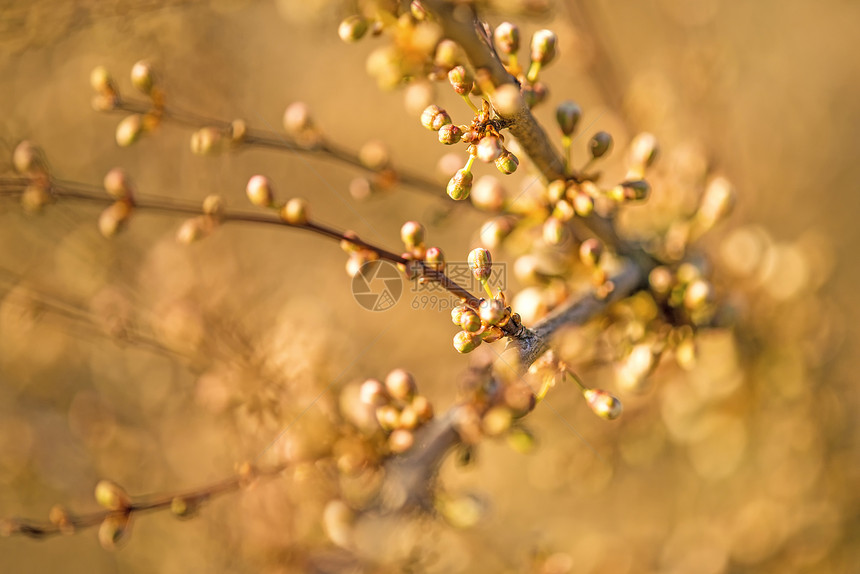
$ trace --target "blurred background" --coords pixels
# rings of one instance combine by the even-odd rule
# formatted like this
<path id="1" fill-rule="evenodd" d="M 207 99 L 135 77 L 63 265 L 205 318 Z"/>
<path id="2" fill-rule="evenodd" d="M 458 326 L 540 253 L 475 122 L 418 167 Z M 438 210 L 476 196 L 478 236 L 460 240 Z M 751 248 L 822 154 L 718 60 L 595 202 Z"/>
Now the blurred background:
<path id="1" fill-rule="evenodd" d="M 582 125 L 612 132 L 618 151 L 641 129 L 655 133 L 661 143 L 660 172 L 680 174 L 630 220 L 659 217 L 661 205 L 693 203 L 697 189 L 684 187 L 710 170 L 732 179 L 739 193 L 735 214 L 703 242 L 720 296 L 738 317 L 737 329 L 710 331 L 699 340 L 699 362 L 689 371 L 661 363 L 647 392 L 624 397 L 625 415 L 616 424 L 595 419 L 575 389 L 560 384 L 526 422 L 539 441 L 535 453 L 520 455 L 501 441 L 485 440 L 466 469 L 447 463 L 439 476 L 446 492 L 474 494 L 486 512 L 474 528 L 460 530 L 425 516 L 383 531 L 361 551 L 383 558 L 381 567 L 329 566 L 328 571 L 405 571 L 385 558 L 403 537 L 420 539 L 411 571 L 631 573 L 860 572 L 860 449 L 857 419 L 857 286 L 858 142 L 860 67 L 852 36 L 860 21 L 860 6 L 852 2 L 619 0 L 609 2 L 493 3 L 485 8 L 491 25 L 509 18 L 530 32 L 548 26 L 559 34 L 561 59 L 545 70 L 550 100 L 535 112 L 553 135 L 555 104 L 572 98 L 585 109 Z M 55 502 L 77 511 L 96 510 L 91 491 L 98 478 L 112 478 L 136 494 L 187 489 L 230 475 L 236 462 L 295 449 L 327 449 L 335 439 L 329 422 L 341 389 L 399 366 L 411 370 L 440 413 L 456 399 L 457 382 L 471 360 L 452 351 L 449 309 L 416 300 L 410 291 L 390 312 L 366 312 L 352 298 L 345 254 L 332 243 L 289 230 L 235 224 L 190 247 L 175 242 L 179 218 L 139 213 L 121 235 L 108 241 L 97 232 L 98 208 L 63 201 L 31 216 L 13 199 L 0 200 L 0 516 L 44 517 Z M 401 223 L 417 218 L 450 260 L 464 260 L 486 215 L 449 206 L 436 164 L 445 151 L 405 105 L 403 91 L 380 91 L 364 64 L 381 39 L 346 45 L 336 36 L 337 24 L 352 8 L 332 1 L 5 1 L 0 4 L 0 143 L 3 171 L 9 173 L 11 152 L 22 138 L 41 144 L 57 177 L 98 185 L 115 165 L 129 170 L 141 194 L 198 200 L 217 192 L 232 206 L 245 208 L 244 183 L 256 172 L 271 176 L 280 197 L 305 196 L 315 218 L 397 250 Z M 319 519 L 337 484 L 323 469 L 303 469 L 211 502 L 195 520 L 180 521 L 164 512 L 136 519 L 129 542 L 115 554 L 101 550 L 93 530 L 48 540 L 0 539 L 0 568 L 5 572 L 300 572 L 330 545 Z M 401 187 L 356 202 L 347 191 L 357 170 L 320 157 L 255 150 L 204 158 L 190 153 L 190 130 L 168 123 L 130 148 L 118 149 L 113 135 L 120 116 L 92 111 L 89 71 L 104 64 L 129 93 L 128 70 L 142 57 L 156 63 L 170 104 L 224 121 L 242 117 L 250 126 L 279 132 L 286 105 L 306 101 L 325 136 L 350 149 L 375 139 L 387 143 L 394 163 L 440 181 L 437 197 Z M 613 366 L 594 363 L 581 367 L 588 383 L 613 390 Z M 464 122 L 469 112 L 440 84 L 437 98 Z M 573 349 L 602 328 L 599 323 L 570 334 L 562 348 Z M 513 195 L 534 177 L 520 172 L 504 182 Z M 501 251 L 494 258 L 512 268 L 516 253 Z M 580 164 L 586 157 L 584 140 L 573 153 Z"/>

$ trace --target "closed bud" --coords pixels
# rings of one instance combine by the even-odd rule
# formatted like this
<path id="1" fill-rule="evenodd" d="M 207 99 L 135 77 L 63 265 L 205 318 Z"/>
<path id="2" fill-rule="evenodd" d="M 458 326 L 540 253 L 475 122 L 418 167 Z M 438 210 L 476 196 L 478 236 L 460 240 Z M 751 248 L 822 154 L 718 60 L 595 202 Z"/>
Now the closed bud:
<path id="1" fill-rule="evenodd" d="M 309 217 L 309 209 L 308 202 L 302 198 L 291 198 L 280 210 L 279 214 L 282 220 L 292 225 L 304 225 L 308 223 Z"/>
<path id="2" fill-rule="evenodd" d="M 411 449 L 414 444 L 414 435 L 410 430 L 402 429 L 396 429 L 389 435 L 388 442 L 389 449 L 394 453 L 398 454 L 403 453 Z"/>
<path id="3" fill-rule="evenodd" d="M 489 248 L 494 248 L 499 246 L 505 238 L 507 238 L 514 229 L 514 225 L 511 219 L 506 217 L 498 217 L 485 222 L 480 229 L 480 240 L 482 244 Z"/>
<path id="4" fill-rule="evenodd" d="M 400 411 L 392 405 L 386 404 L 376 408 L 376 417 L 382 429 L 387 431 L 391 431 L 397 428 L 400 423 Z"/>
<path id="5" fill-rule="evenodd" d="M 133 186 L 130 178 L 124 169 L 118 167 L 110 170 L 105 176 L 103 182 L 104 187 L 108 194 L 115 199 L 125 199 L 133 197 Z"/>
<path id="6" fill-rule="evenodd" d="M 155 85 L 155 75 L 151 65 L 148 61 L 142 60 L 135 63 L 131 70 L 131 83 L 135 88 L 144 94 L 150 95 Z"/>
<path id="7" fill-rule="evenodd" d="M 544 29 L 533 33 L 531 44 L 531 57 L 532 61 L 545 65 L 549 63 L 555 58 L 557 51 L 557 37 L 555 33 L 549 30 Z"/>
<path id="8" fill-rule="evenodd" d="M 434 63 L 447 72 L 449 70 L 463 62 L 465 60 L 461 48 L 453 41 L 448 39 L 444 39 L 437 44 Z"/>
<path id="9" fill-rule="evenodd" d="M 186 519 L 194 517 L 199 509 L 199 501 L 193 498 L 177 496 L 171 500 L 170 510 L 173 515 L 179 518 Z"/>
<path id="10" fill-rule="evenodd" d="M 90 82 L 92 87 L 98 94 L 108 96 L 112 98 L 115 97 L 118 92 L 114 80 L 105 66 L 98 66 L 93 69 L 90 75 Z"/>
<path id="11" fill-rule="evenodd" d="M 553 208 L 552 212 L 552 216 L 564 222 L 568 221 L 574 217 L 575 213 L 574 208 L 569 201 L 562 199 L 557 202 Z"/>
<path id="12" fill-rule="evenodd" d="M 283 125 L 287 133 L 291 135 L 299 135 L 313 128 L 313 124 L 310 112 L 310 108 L 303 102 L 292 102 L 286 109 L 283 118 Z"/>
<path id="13" fill-rule="evenodd" d="M 637 166 L 648 167 L 654 163 L 659 152 L 658 143 L 656 137 L 652 134 L 647 132 L 643 132 L 635 136 L 630 146 L 630 157 L 631 163 Z"/>
<path id="14" fill-rule="evenodd" d="M 593 158 L 597 159 L 605 155 L 610 150 L 613 141 L 611 135 L 604 131 L 599 131 L 589 140 L 589 152 Z"/>
<path id="15" fill-rule="evenodd" d="M 474 310 L 467 308 L 460 315 L 458 324 L 463 330 L 471 333 L 475 333 L 481 329 L 481 320 L 477 313 Z"/>
<path id="16" fill-rule="evenodd" d="M 235 146 L 243 142 L 247 135 L 247 123 L 241 119 L 236 119 L 231 122 L 229 130 L 230 143 Z"/>
<path id="17" fill-rule="evenodd" d="M 457 171 L 453 177 L 449 181 L 446 190 L 449 196 L 455 200 L 464 200 L 468 198 L 471 190 L 473 178 L 473 174 L 464 168 Z"/>
<path id="18" fill-rule="evenodd" d="M 98 532 L 98 537 L 100 545 L 106 550 L 115 550 L 127 534 L 129 530 L 130 520 L 130 516 L 126 514 L 113 513 L 106 516 L 100 525 Z"/>
<path id="19" fill-rule="evenodd" d="M 437 247 L 431 247 L 427 249 L 424 259 L 429 268 L 438 271 L 443 271 L 445 264 L 445 260 L 443 252 Z"/>
<path id="20" fill-rule="evenodd" d="M 70 534 L 74 533 L 74 526 L 72 523 L 72 518 L 68 510 L 64 507 L 60 505 L 54 505 L 49 512 L 49 521 L 53 524 L 59 527 L 60 531 L 65 534 Z"/>
<path id="21" fill-rule="evenodd" d="M 468 72 L 464 66 L 459 65 L 452 68 L 448 73 L 448 79 L 455 92 L 460 95 L 468 95 L 472 90 L 474 82 L 473 76 Z"/>
<path id="22" fill-rule="evenodd" d="M 711 283 L 703 279 L 699 278 L 694 280 L 688 284 L 684 292 L 684 306 L 690 311 L 695 311 L 701 309 L 707 305 L 713 303 L 714 297 L 714 291 Z"/>
<path id="23" fill-rule="evenodd" d="M 566 197 L 567 188 L 567 182 L 561 179 L 557 179 L 549 183 L 547 187 L 547 194 L 550 202 L 555 203 Z"/>
<path id="24" fill-rule="evenodd" d="M 589 195 L 583 192 L 578 192 L 573 195 L 572 201 L 574 212 L 581 217 L 588 217 L 593 213 L 594 207 L 594 199 Z"/>
<path id="25" fill-rule="evenodd" d="M 360 15 L 352 15 L 342 20 L 338 28 L 338 34 L 341 40 L 348 43 L 356 42 L 364 36 L 368 29 L 368 23 L 366 19 Z"/>
<path id="26" fill-rule="evenodd" d="M 495 164 L 498 170 L 504 174 L 509 175 L 515 172 L 518 167 L 519 161 L 515 155 L 507 150 L 503 150 L 501 155 L 495 160 Z"/>
<path id="27" fill-rule="evenodd" d="M 617 398 L 605 391 L 597 389 L 586 389 L 583 394 L 589 406 L 594 413 L 607 420 L 614 420 L 620 416 L 623 408 L 621 402 Z"/>
<path id="28" fill-rule="evenodd" d="M 415 221 L 408 221 L 401 226 L 400 236 L 407 249 L 413 249 L 423 244 L 425 237 L 425 231 L 423 225 Z"/>
<path id="29" fill-rule="evenodd" d="M 623 188 L 624 196 L 624 201 L 642 201 L 648 198 L 650 191 L 650 184 L 645 180 L 624 181 L 619 185 Z"/>
<path id="30" fill-rule="evenodd" d="M 510 429 L 513 419 L 511 410 L 506 406 L 494 406 L 486 413 L 482 419 L 482 430 L 487 436 L 494 437 L 502 435 Z"/>
<path id="31" fill-rule="evenodd" d="M 226 149 L 226 141 L 224 132 L 218 128 L 208 126 L 199 129 L 192 134 L 190 141 L 190 149 L 195 155 L 208 156 L 220 154 Z"/>
<path id="32" fill-rule="evenodd" d="M 454 336 L 453 343 L 455 349 L 460 353 L 465 354 L 473 351 L 481 344 L 482 340 L 479 334 L 471 333 L 464 331 L 460 331 Z"/>
<path id="33" fill-rule="evenodd" d="M 385 386 L 391 397 L 401 401 L 409 401 L 414 395 L 417 389 L 417 386 L 413 375 L 404 369 L 395 369 L 388 374 L 385 381 Z"/>
<path id="34" fill-rule="evenodd" d="M 214 216 L 222 216 L 224 209 L 224 200 L 219 194 L 210 194 L 205 197 L 202 204 L 202 210 L 205 215 Z"/>
<path id="35" fill-rule="evenodd" d="M 124 489 L 114 482 L 109 480 L 100 480 L 95 487 L 94 495 L 97 503 L 104 508 L 114 511 L 125 510 L 129 508 L 131 504 L 130 498 Z"/>
<path id="36" fill-rule="evenodd" d="M 184 221 L 177 231 L 176 239 L 179 243 L 187 245 L 204 238 L 210 234 L 216 226 L 215 222 L 211 216 L 201 215 Z"/>
<path id="37" fill-rule="evenodd" d="M 103 236 L 109 238 L 114 236 L 124 227 L 131 215 L 132 211 L 132 204 L 126 200 L 120 200 L 115 202 L 102 211 L 99 218 L 98 225 L 100 231 Z"/>
<path id="38" fill-rule="evenodd" d="M 487 163 L 492 162 L 501 156 L 502 152 L 502 144 L 499 137 L 492 135 L 487 135 L 480 140 L 477 146 L 476 154 L 478 159 Z"/>
<path id="39" fill-rule="evenodd" d="M 497 299 L 482 299 L 478 307 L 481 321 L 490 326 L 498 325 L 502 326 L 509 317 L 508 312 L 503 302 Z"/>
<path id="40" fill-rule="evenodd" d="M 53 200 L 46 182 L 38 181 L 29 184 L 25 189 L 21 197 L 21 204 L 26 213 L 38 213 Z"/>
<path id="41" fill-rule="evenodd" d="M 588 268 L 595 268 L 599 262 L 604 250 L 603 244 L 598 238 L 589 238 L 581 243 L 579 253 L 580 259 Z"/>
<path id="42" fill-rule="evenodd" d="M 649 284 L 652 292 L 660 298 L 664 298 L 668 296 L 671 291 L 675 281 L 672 271 L 667 266 L 656 266 L 649 274 Z"/>
<path id="43" fill-rule="evenodd" d="M 390 398 L 386 389 L 382 382 L 377 379 L 371 378 L 364 381 L 361 385 L 359 391 L 360 399 L 362 403 L 376 407 L 382 406 L 388 403 Z"/>
<path id="44" fill-rule="evenodd" d="M 439 116 L 447 116 L 447 112 L 437 105 L 433 104 L 425 108 L 423 112 L 422 112 L 420 120 L 422 125 L 429 130 L 438 131 L 442 126 L 435 127 Z M 447 124 L 451 123 L 449 120 Z"/>
<path id="45" fill-rule="evenodd" d="M 542 82 L 536 82 L 532 84 L 524 84 L 522 87 L 522 99 L 528 108 L 532 109 L 546 100 L 549 94 L 548 88 Z"/>
<path id="46" fill-rule="evenodd" d="M 47 161 L 41 148 L 28 140 L 24 140 L 17 145 L 13 153 L 12 163 L 16 172 L 26 175 L 32 175 L 43 174 L 47 172 Z"/>
<path id="47" fill-rule="evenodd" d="M 707 186 L 703 195 L 696 217 L 707 229 L 727 216 L 733 208 L 735 203 L 735 190 L 731 183 L 724 177 L 715 177 Z"/>
<path id="48" fill-rule="evenodd" d="M 532 433 L 524 427 L 517 426 L 512 428 L 506 436 L 506 442 L 512 449 L 521 454 L 529 454 L 535 451 L 537 441 Z"/>
<path id="49" fill-rule="evenodd" d="M 501 53 L 508 55 L 515 53 L 519 50 L 520 38 L 520 32 L 518 26 L 509 22 L 503 22 L 494 30 L 494 37 L 497 47 Z"/>
<path id="50" fill-rule="evenodd" d="M 557 107 L 556 114 L 556 120 L 562 132 L 565 136 L 569 136 L 574 133 L 582 114 L 581 108 L 575 103 L 569 100 L 563 102 Z"/>
<path id="51" fill-rule="evenodd" d="M 121 147 L 127 147 L 138 141 L 144 130 L 143 116 L 140 114 L 132 114 L 122 119 L 116 129 L 115 137 L 117 144 Z"/>
<path id="52" fill-rule="evenodd" d="M 634 346 L 629 355 L 617 366 L 615 374 L 616 384 L 622 391 L 631 392 L 641 392 L 646 389 L 648 378 L 657 366 L 658 356 L 653 351 L 650 344 L 641 343 Z"/>
<path id="53" fill-rule="evenodd" d="M 419 423 L 423 423 L 432 419 L 434 415 L 432 404 L 427 397 L 415 394 L 410 405 L 412 409 L 417 415 Z"/>
<path id="54" fill-rule="evenodd" d="M 456 306 L 452 309 L 451 314 L 451 319 L 454 325 L 460 326 L 460 323 L 462 314 L 468 309 L 471 309 L 464 304 Z"/>
<path id="55" fill-rule="evenodd" d="M 272 207 L 274 203 L 274 195 L 271 181 L 266 176 L 260 175 L 255 175 L 250 178 L 246 186 L 246 194 L 250 202 L 254 205 L 260 207 Z"/>
<path id="56" fill-rule="evenodd" d="M 566 236 L 566 229 L 563 222 L 554 217 L 550 217 L 543 223 L 542 235 L 545 242 L 549 245 L 558 245 L 562 243 Z"/>
<path id="57" fill-rule="evenodd" d="M 476 248 L 471 251 L 468 256 L 468 263 L 475 278 L 483 282 L 490 278 L 492 267 L 492 260 L 490 252 L 486 249 L 482 248 Z"/>
<path id="58" fill-rule="evenodd" d="M 440 142 L 446 145 L 452 145 L 458 143 L 461 139 L 463 135 L 463 132 L 459 126 L 452 124 L 448 124 L 441 127 L 438 133 L 438 138 Z"/>

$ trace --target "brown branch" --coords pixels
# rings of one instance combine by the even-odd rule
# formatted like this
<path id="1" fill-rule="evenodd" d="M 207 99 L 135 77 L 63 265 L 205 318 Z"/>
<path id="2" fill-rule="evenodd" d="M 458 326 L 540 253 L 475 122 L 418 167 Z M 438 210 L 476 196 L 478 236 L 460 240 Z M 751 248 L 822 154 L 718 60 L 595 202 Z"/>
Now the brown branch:
<path id="1" fill-rule="evenodd" d="M 75 515 L 63 511 L 59 519 L 49 520 L 37 520 L 22 518 L 9 518 L 0 520 L 0 536 L 8 536 L 19 535 L 34 538 L 43 538 L 60 534 L 70 534 L 80 530 L 100 525 L 107 518 L 113 515 L 131 516 L 137 514 L 174 508 L 177 500 L 190 510 L 196 509 L 201 504 L 217 496 L 235 491 L 248 484 L 255 478 L 274 477 L 286 469 L 284 464 L 266 469 L 250 469 L 246 472 L 241 471 L 234 476 L 195 489 L 173 493 L 164 493 L 134 497 L 130 500 L 129 504 L 115 510 L 109 509 L 85 514 Z"/>

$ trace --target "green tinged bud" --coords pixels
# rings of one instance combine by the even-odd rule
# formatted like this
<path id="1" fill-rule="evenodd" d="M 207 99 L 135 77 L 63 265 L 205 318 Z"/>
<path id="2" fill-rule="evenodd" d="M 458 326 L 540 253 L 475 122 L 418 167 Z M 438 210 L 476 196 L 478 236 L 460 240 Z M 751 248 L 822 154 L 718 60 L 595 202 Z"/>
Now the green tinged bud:
<path id="1" fill-rule="evenodd" d="M 452 145 L 457 143 L 461 140 L 463 133 L 459 126 L 452 124 L 448 124 L 441 127 L 438 133 L 438 137 L 440 142 L 446 145 Z"/>
<path id="2" fill-rule="evenodd" d="M 459 316 L 459 326 L 465 331 L 472 333 L 479 331 L 481 327 L 481 318 L 471 309 L 466 308 Z"/>
<path id="3" fill-rule="evenodd" d="M 499 51 L 504 54 L 509 55 L 518 51 L 520 42 L 520 32 L 518 26 L 509 22 L 503 22 L 494 30 L 494 38 Z"/>
<path id="4" fill-rule="evenodd" d="M 479 305 L 479 312 L 481 320 L 488 325 L 493 326 L 503 324 L 507 314 L 506 308 L 503 302 L 497 299 L 482 299 Z"/>
<path id="5" fill-rule="evenodd" d="M 595 268 L 598 264 L 604 250 L 602 242 L 596 238 L 589 238 L 581 243 L 579 253 L 580 259 L 588 268 Z"/>
<path id="6" fill-rule="evenodd" d="M 577 215 L 581 217 L 588 217 L 593 213 L 594 207 L 594 199 L 586 193 L 582 192 L 577 192 L 573 197 L 572 201 L 574 210 Z"/>
<path id="7" fill-rule="evenodd" d="M 407 221 L 401 228 L 401 238 L 407 249 L 413 249 L 423 244 L 425 235 L 425 231 L 423 225 L 415 221 Z"/>
<path id="8" fill-rule="evenodd" d="M 260 207 L 272 207 L 274 203 L 274 195 L 271 181 L 266 177 L 262 175 L 255 175 L 250 178 L 246 187 L 246 193 L 248 198 L 253 205 Z"/>
<path id="9" fill-rule="evenodd" d="M 441 271 L 444 269 L 445 260 L 443 252 L 437 247 L 431 247 L 427 249 L 425 256 L 425 261 L 430 269 Z"/>
<path id="10" fill-rule="evenodd" d="M 605 155 L 610 149 L 612 145 L 612 136 L 608 133 L 604 131 L 600 131 L 593 136 L 589 142 L 589 150 L 593 158 L 597 159 Z"/>
<path id="11" fill-rule="evenodd" d="M 464 331 L 460 331 L 454 336 L 453 343 L 455 349 L 460 353 L 465 354 L 470 352 L 477 348 L 482 342 L 481 336 L 477 334 Z"/>
<path id="12" fill-rule="evenodd" d="M 491 254 L 487 249 L 481 248 L 476 248 L 469 253 L 468 260 L 469 265 L 475 278 L 482 282 L 488 280 L 491 274 L 492 264 Z"/>
<path id="13" fill-rule="evenodd" d="M 155 76 L 151 64 L 145 60 L 141 60 L 134 64 L 131 71 L 131 83 L 135 88 L 144 94 L 150 95 L 155 85 Z"/>
<path id="14" fill-rule="evenodd" d="M 473 174 L 464 168 L 462 168 L 456 172 L 454 176 L 449 181 L 447 188 L 447 192 L 450 197 L 455 200 L 464 200 L 468 198 L 471 190 L 473 178 Z"/>
<path id="15" fill-rule="evenodd" d="M 507 150 L 503 150 L 501 155 L 495 160 L 495 164 L 498 170 L 504 174 L 509 175 L 515 172 L 519 163 L 518 158 L 512 153 Z"/>
<path id="16" fill-rule="evenodd" d="M 466 70 L 464 66 L 460 65 L 452 68 L 448 73 L 448 78 L 455 92 L 459 95 L 466 95 L 470 93 L 473 87 L 474 79 L 472 75 Z"/>
<path id="17" fill-rule="evenodd" d="M 453 123 L 445 110 L 434 104 L 425 108 L 421 115 L 421 124 L 426 128 L 433 131 L 438 131 L 445 125 Z"/>
<path id="18" fill-rule="evenodd" d="M 127 534 L 129 530 L 130 516 L 127 514 L 110 514 L 104 518 L 99 528 L 98 535 L 99 542 L 105 550 L 114 550 Z"/>
<path id="19" fill-rule="evenodd" d="M 307 224 L 309 217 L 308 210 L 309 212 L 308 202 L 302 198 L 291 198 L 280 210 L 279 214 L 281 219 L 292 225 L 303 225 Z"/>
<path id="20" fill-rule="evenodd" d="M 565 136 L 569 136 L 573 134 L 582 115 L 582 109 L 575 103 L 569 100 L 563 102 L 557 107 L 556 114 L 557 122 L 562 132 Z"/>
<path id="21" fill-rule="evenodd" d="M 114 482 L 109 480 L 100 480 L 95 487 L 94 495 L 97 503 L 104 508 L 114 511 L 125 510 L 129 508 L 131 503 L 130 498 L 124 489 Z"/>
<path id="22" fill-rule="evenodd" d="M 617 398 L 605 391 L 597 389 L 588 389 L 582 392 L 589 406 L 594 413 L 607 420 L 614 420 L 620 416 L 623 408 L 621 402 Z"/>
<path id="23" fill-rule="evenodd" d="M 355 42 L 362 38 L 366 33 L 368 29 L 368 23 L 366 19 L 359 15 L 351 15 L 343 20 L 338 27 L 338 34 L 342 41 L 349 43 Z"/>
<path id="24" fill-rule="evenodd" d="M 542 235 L 545 242 L 550 245 L 558 245 L 562 243 L 566 235 L 564 224 L 558 219 L 554 217 L 549 217 L 544 223 L 542 230 Z"/>
<path id="25" fill-rule="evenodd" d="M 401 401 L 410 401 L 416 392 L 417 386 L 415 380 L 412 374 L 403 369 L 395 369 L 388 374 L 385 381 L 385 386 L 390 396 Z"/>
<path id="26" fill-rule="evenodd" d="M 121 147 L 127 147 L 138 141 L 144 130 L 143 116 L 140 114 L 132 114 L 122 119 L 117 127 L 115 136 L 117 144 Z"/>
<path id="27" fill-rule="evenodd" d="M 555 58 L 557 51 L 557 37 L 555 33 L 549 30 L 544 29 L 533 33 L 531 44 L 531 57 L 532 61 L 545 65 L 549 63 Z"/>
<path id="28" fill-rule="evenodd" d="M 630 146 L 630 156 L 631 162 L 635 165 L 640 165 L 643 167 L 648 167 L 652 165 L 656 159 L 659 153 L 658 142 L 653 134 L 647 132 L 643 132 L 635 136 Z"/>

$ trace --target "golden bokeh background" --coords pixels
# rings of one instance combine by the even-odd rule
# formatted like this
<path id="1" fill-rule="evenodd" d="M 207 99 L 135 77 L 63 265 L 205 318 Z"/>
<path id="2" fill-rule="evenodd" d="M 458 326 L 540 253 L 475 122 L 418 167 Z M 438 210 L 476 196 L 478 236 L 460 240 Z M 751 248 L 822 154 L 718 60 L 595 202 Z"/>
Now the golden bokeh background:
<path id="1" fill-rule="evenodd" d="M 616 424 L 593 418 L 574 388 L 559 386 L 527 421 L 539 441 L 535 453 L 520 455 L 500 441 L 485 441 L 470 468 L 446 464 L 440 475 L 446 493 L 474 493 L 487 511 L 475 527 L 463 531 L 426 518 L 381 525 L 365 534 L 361 552 L 385 558 L 417 540 L 424 553 L 412 571 L 630 573 L 857 572 L 860 561 L 860 454 L 857 418 L 857 264 L 860 168 L 857 164 L 860 70 L 852 35 L 860 22 L 860 7 L 850 2 L 623 1 L 554 3 L 549 13 L 512 17 L 527 32 L 549 26 L 559 33 L 561 59 L 545 70 L 551 98 L 537 113 L 552 134 L 552 108 L 563 99 L 575 99 L 585 111 L 582 125 L 613 132 L 619 151 L 639 129 L 654 132 L 662 142 L 661 170 L 683 174 L 677 188 L 655 189 L 652 205 L 630 218 L 659 218 L 661 206 L 690 202 L 695 193 L 681 184 L 710 168 L 732 179 L 738 190 L 737 210 L 703 245 L 713 262 L 718 293 L 736 310 L 740 328 L 703 334 L 698 365 L 688 372 L 663 363 L 645 395 L 624 396 L 625 416 Z M 64 201 L 32 216 L 6 197 L 0 201 L 0 516 L 45 516 L 58 501 L 77 511 L 95 510 L 91 488 L 105 476 L 137 493 L 182 490 L 230 475 L 236 462 L 293 448 L 328 448 L 334 438 L 324 420 L 337 406 L 337 388 L 404 366 L 440 411 L 455 401 L 457 381 L 470 360 L 453 352 L 448 314 L 408 291 L 394 310 L 368 313 L 353 301 L 343 253 L 331 242 L 289 230 L 230 225 L 191 247 L 175 243 L 178 218 L 135 213 L 128 229 L 112 241 L 98 235 L 98 208 Z M 319 219 L 396 250 L 400 225 L 409 218 L 427 222 L 429 243 L 443 247 L 450 260 L 465 259 L 484 216 L 466 208 L 449 213 L 436 163 L 445 152 L 404 106 L 403 92 L 381 92 L 365 71 L 365 60 L 379 39 L 345 46 L 334 31 L 350 8 L 328 1 L 10 1 L 0 7 L 0 147 L 6 159 L 22 138 L 42 144 L 57 177 L 97 184 L 114 165 L 128 169 L 142 194 L 198 200 L 219 192 L 231 206 L 245 208 L 244 183 L 256 172 L 271 176 L 281 197 L 304 196 Z M 0 539 L 2 572 L 302 572 L 308 556 L 331 553 L 329 571 L 401 571 L 400 566 L 341 566 L 319 522 L 323 506 L 334 495 L 332 480 L 322 471 L 304 468 L 207 504 L 198 518 L 180 522 L 165 512 L 139 518 L 127 543 L 115 554 L 102 550 L 92 531 L 45 540 Z M 129 92 L 128 69 L 142 57 L 156 63 L 171 105 L 277 132 L 287 103 L 305 100 L 327 136 L 352 150 L 373 139 L 388 143 L 394 163 L 439 179 L 439 198 L 401 188 L 357 203 L 347 191 L 356 170 L 319 157 L 253 150 L 211 158 L 191 154 L 188 129 L 168 124 L 128 149 L 117 148 L 113 132 L 121 116 L 93 112 L 89 73 L 104 64 Z M 599 324 L 569 334 L 562 344 L 573 363 Z M 582 373 L 597 386 L 613 387 L 611 366 L 593 364 Z M 141 336 L 136 344 L 105 335 L 119 325 Z M 512 5 L 496 1 L 487 16 L 496 25 Z M 466 119 L 454 95 L 440 88 L 439 100 Z M 516 174 L 511 192 L 532 182 L 527 174 Z M 495 255 L 512 270 L 514 254 Z"/>

